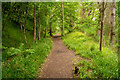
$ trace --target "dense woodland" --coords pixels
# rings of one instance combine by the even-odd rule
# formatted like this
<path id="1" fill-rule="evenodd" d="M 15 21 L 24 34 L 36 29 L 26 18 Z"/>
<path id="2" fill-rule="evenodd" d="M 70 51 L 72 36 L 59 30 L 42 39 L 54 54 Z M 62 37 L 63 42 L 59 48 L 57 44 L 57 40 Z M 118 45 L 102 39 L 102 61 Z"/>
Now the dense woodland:
<path id="1" fill-rule="evenodd" d="M 120 53 L 120 18 L 120 2 L 115 2 L 115 0 L 112 1 L 114 2 L 35 2 L 3 2 L 2 5 L 2 51 L 3 49 L 2 56 L 2 77 L 5 78 L 35 78 L 37 77 L 39 73 L 39 69 L 44 62 L 50 52 L 53 43 L 51 39 L 50 39 L 53 35 L 57 33 L 61 34 L 62 37 L 61 37 L 64 43 L 69 49 L 74 50 L 76 51 L 76 55 L 78 55 L 84 58 L 83 60 L 76 64 L 80 67 L 79 73 L 80 71 L 79 77 L 82 78 L 117 78 L 119 77 L 118 73 L 120 73 L 118 69 L 118 53 Z M 86 63 L 85 59 L 89 59 Z M 92 72 L 88 72 L 89 69 Z"/>

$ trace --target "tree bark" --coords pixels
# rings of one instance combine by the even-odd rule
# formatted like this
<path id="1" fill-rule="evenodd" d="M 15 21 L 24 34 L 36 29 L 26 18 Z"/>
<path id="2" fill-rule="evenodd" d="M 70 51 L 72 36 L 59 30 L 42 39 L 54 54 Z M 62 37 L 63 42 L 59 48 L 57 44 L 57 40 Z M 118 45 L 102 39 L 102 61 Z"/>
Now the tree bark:
<path id="1" fill-rule="evenodd" d="M 50 21 L 50 36 L 52 36 L 52 30 L 51 25 L 52 23 Z"/>
<path id="2" fill-rule="evenodd" d="M 26 9 L 25 18 L 25 24 L 23 28 L 24 28 L 24 34 L 25 42 L 27 45 L 27 40 L 26 36 L 25 32 L 26 34 L 25 29 L 25 27 L 27 23 L 27 11 Z"/>
<path id="3" fill-rule="evenodd" d="M 101 3 L 101 8 L 100 13 L 101 17 L 100 21 L 101 19 L 100 23 L 101 21 L 100 25 L 101 23 L 101 29 L 100 32 L 101 30 L 100 39 L 100 51 L 102 51 L 102 47 L 103 35 L 103 30 L 104 24 L 103 26 L 104 18 L 104 10 L 105 10 L 104 6 L 104 2 Z"/>
<path id="4" fill-rule="evenodd" d="M 64 36 L 64 12 L 63 1 L 62 2 L 62 9 L 63 21 L 63 32 L 62 36 Z"/>
<path id="5" fill-rule="evenodd" d="M 24 29 L 24 34 L 25 42 L 27 45 L 27 40 L 25 32 L 25 26 Z"/>
<path id="6" fill-rule="evenodd" d="M 101 18 L 101 6 L 100 2 L 98 2 L 99 6 L 99 11 L 100 13 L 98 23 L 100 26 Z"/>
<path id="7" fill-rule="evenodd" d="M 115 21 L 115 7 L 116 3 L 115 0 L 113 0 L 112 7 L 111 20 L 111 28 L 110 39 L 110 43 L 112 47 L 114 44 L 114 33 Z"/>
<path id="8" fill-rule="evenodd" d="M 120 23 L 119 22 L 118 28 L 118 53 L 119 55 L 117 56 L 120 56 Z M 117 21 L 120 22 L 120 0 L 118 3 L 118 18 L 119 20 Z M 120 70 L 120 69 L 119 68 L 119 70 Z"/>
<path id="9" fill-rule="evenodd" d="M 36 7 L 34 3 L 34 34 L 33 45 L 35 43 L 36 37 Z"/>
<path id="10" fill-rule="evenodd" d="M 40 27 L 41 29 L 40 24 L 40 9 L 39 9 L 38 20 L 38 28 L 39 26 L 38 31 L 38 40 L 40 40 Z M 40 2 L 39 4 L 39 8 L 40 8 Z"/>

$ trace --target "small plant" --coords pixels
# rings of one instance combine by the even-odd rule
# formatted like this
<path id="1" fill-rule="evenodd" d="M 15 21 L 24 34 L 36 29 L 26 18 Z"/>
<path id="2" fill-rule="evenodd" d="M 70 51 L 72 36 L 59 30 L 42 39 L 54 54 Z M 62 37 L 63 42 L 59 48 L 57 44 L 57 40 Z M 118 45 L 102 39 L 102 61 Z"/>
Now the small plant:
<path id="1" fill-rule="evenodd" d="M 9 48 L 7 53 L 8 57 L 11 56 L 16 55 L 21 53 L 21 50 L 19 49 L 17 49 L 13 47 L 12 47 L 10 48 Z"/>

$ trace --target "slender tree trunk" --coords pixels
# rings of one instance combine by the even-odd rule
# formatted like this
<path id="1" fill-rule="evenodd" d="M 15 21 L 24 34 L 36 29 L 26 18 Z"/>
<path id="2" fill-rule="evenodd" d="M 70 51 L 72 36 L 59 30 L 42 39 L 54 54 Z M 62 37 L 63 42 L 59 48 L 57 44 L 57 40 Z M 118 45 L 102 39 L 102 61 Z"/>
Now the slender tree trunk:
<path id="1" fill-rule="evenodd" d="M 53 30 L 52 28 L 54 34 L 55 31 L 54 28 L 54 22 L 53 24 Z"/>
<path id="2" fill-rule="evenodd" d="M 101 21 L 101 6 L 100 2 L 98 2 L 100 15 L 99 16 L 98 24 L 101 25 L 100 23 Z M 96 33 L 100 38 L 100 29 L 98 29 Z"/>
<path id="3" fill-rule="evenodd" d="M 21 32 L 22 30 L 22 21 L 21 16 L 19 15 L 20 26 Z M 18 13 L 20 14 L 20 12 Z"/>
<path id="4" fill-rule="evenodd" d="M 70 21 L 69 25 L 70 29 L 69 32 L 72 32 L 73 28 L 73 24 L 72 13 L 70 13 Z"/>
<path id="5" fill-rule="evenodd" d="M 40 40 L 40 27 L 41 29 L 40 24 L 40 11 L 39 9 L 38 20 L 38 28 L 39 26 L 38 31 L 38 40 Z M 39 2 L 39 6 L 40 8 L 40 4 Z"/>
<path id="6" fill-rule="evenodd" d="M 119 22 L 118 28 L 118 53 L 119 55 L 117 56 L 120 56 L 120 23 Z M 119 6 L 120 2 L 119 0 L 118 5 L 118 18 L 119 20 L 117 21 L 120 22 L 120 4 Z M 119 69 L 120 71 L 120 68 Z"/>
<path id="7" fill-rule="evenodd" d="M 38 40 L 40 40 L 40 34 L 41 32 L 40 32 L 41 28 L 39 24 L 39 28 L 38 28 Z M 40 23 L 39 23 L 40 24 Z"/>
<path id="8" fill-rule="evenodd" d="M 25 42 L 27 45 L 27 40 L 25 32 L 25 26 L 24 29 L 24 34 Z"/>
<path id="9" fill-rule="evenodd" d="M 62 9 L 63 21 L 63 34 L 62 34 L 64 37 L 64 12 L 63 1 L 62 2 Z"/>
<path id="10" fill-rule="evenodd" d="M 110 39 L 110 43 L 112 47 L 114 44 L 114 33 L 115 21 L 115 4 L 116 6 L 115 0 L 113 0 L 112 7 L 111 20 L 112 18 L 111 23 L 111 28 Z"/>
<path id="11" fill-rule="evenodd" d="M 100 26 L 101 18 L 101 6 L 100 2 L 98 2 L 99 6 L 99 11 L 100 13 L 98 23 Z"/>
<path id="12" fill-rule="evenodd" d="M 100 51 L 102 51 L 102 47 L 103 35 L 103 30 L 104 24 L 103 26 L 104 18 L 104 2 L 102 2 L 101 7 L 100 16 L 101 14 L 101 24 L 100 22 L 101 26 L 101 30 L 100 39 Z"/>
<path id="13" fill-rule="evenodd" d="M 25 31 L 25 27 L 27 23 L 27 11 L 26 9 L 25 20 L 24 31 L 24 35 L 26 45 L 27 43 L 26 33 L 25 35 L 26 32 Z"/>
<path id="14" fill-rule="evenodd" d="M 22 20 L 20 18 L 20 28 L 22 32 Z"/>
<path id="15" fill-rule="evenodd" d="M 46 37 L 47 27 L 45 28 L 45 32 L 44 39 Z"/>
<path id="16" fill-rule="evenodd" d="M 33 45 L 35 43 L 36 37 L 36 7 L 34 3 L 34 34 Z"/>
<path id="17" fill-rule="evenodd" d="M 52 30 L 51 25 L 52 23 L 50 21 L 50 36 L 52 36 Z"/>

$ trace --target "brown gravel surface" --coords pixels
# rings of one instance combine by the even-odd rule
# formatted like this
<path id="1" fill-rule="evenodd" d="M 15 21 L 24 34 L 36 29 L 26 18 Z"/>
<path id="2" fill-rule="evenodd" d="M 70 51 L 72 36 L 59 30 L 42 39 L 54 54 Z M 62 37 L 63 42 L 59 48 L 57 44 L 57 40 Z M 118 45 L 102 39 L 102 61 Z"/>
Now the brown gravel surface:
<path id="1" fill-rule="evenodd" d="M 58 38 L 51 38 L 53 42 L 53 47 L 50 54 L 46 60 L 46 62 L 45 62 L 40 70 L 40 76 L 39 74 L 38 78 L 73 78 L 73 74 L 72 70 L 74 67 L 73 63 L 74 64 L 73 60 L 75 57 L 74 51 L 69 50 L 64 44 L 63 42 L 60 38 L 60 37 Z"/>

